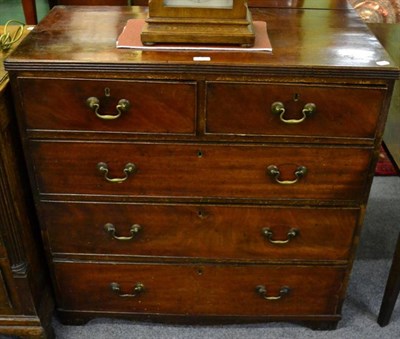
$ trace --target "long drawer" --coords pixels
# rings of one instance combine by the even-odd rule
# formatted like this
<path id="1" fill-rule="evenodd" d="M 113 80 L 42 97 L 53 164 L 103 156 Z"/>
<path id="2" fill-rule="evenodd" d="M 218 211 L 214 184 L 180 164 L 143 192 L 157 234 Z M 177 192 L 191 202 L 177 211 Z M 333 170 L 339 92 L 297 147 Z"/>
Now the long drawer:
<path id="1" fill-rule="evenodd" d="M 256 135 L 299 136 L 367 138 L 374 139 L 382 103 L 386 93 L 386 88 L 355 87 L 318 85 L 298 85 L 288 84 L 207 82 L 207 109 L 206 132 L 212 134 Z M 282 104 L 272 109 L 273 104 L 278 102 Z"/>
<path id="2" fill-rule="evenodd" d="M 359 200 L 363 198 L 372 152 L 368 148 L 284 146 L 195 145 L 130 143 L 48 142 L 38 142 L 32 141 L 30 146 L 39 192 L 54 194 L 116 195 L 138 197 L 212 198 L 281 199 L 295 200 L 302 199 L 322 199 Z"/>
<path id="3" fill-rule="evenodd" d="M 179 205 L 116 203 L 85 203 L 41 202 L 40 209 L 44 222 L 43 227 L 52 253 L 71 254 L 126 255 L 171 258 L 184 257 L 231 260 L 319 260 L 347 260 L 350 252 L 359 213 L 359 209 L 313 208 L 267 207 L 247 206 Z"/>
<path id="4" fill-rule="evenodd" d="M 44 78 L 40 79 L 28 78 L 20 78 L 21 94 L 25 111 L 26 129 L 80 131 L 96 131 L 112 133 L 122 132 L 133 133 L 168 134 L 194 134 L 196 119 L 196 82 L 150 81 L 131 81 L 92 79 L 64 79 Z"/>
<path id="5" fill-rule="evenodd" d="M 339 267 L 309 266 L 216 265 L 192 264 L 188 265 L 170 264 L 152 264 L 82 263 L 58 262 L 53 264 L 56 278 L 59 309 L 81 311 L 142 313 L 155 314 L 160 313 L 182 315 L 302 315 L 331 315 L 337 313 L 337 308 L 343 293 L 344 285 L 342 281 L 345 275 L 345 269 Z"/>

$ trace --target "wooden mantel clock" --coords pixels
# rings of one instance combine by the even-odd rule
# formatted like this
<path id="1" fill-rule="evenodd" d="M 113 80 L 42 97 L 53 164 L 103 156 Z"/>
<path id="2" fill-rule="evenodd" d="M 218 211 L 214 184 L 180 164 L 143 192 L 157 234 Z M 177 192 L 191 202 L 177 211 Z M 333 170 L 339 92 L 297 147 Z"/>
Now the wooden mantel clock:
<path id="1" fill-rule="evenodd" d="M 250 12 L 248 9 L 247 0 L 149 0 L 149 13 L 141 34 L 142 44 L 149 45 L 160 43 L 228 44 L 239 45 L 249 47 L 253 45 L 255 36 Z"/>

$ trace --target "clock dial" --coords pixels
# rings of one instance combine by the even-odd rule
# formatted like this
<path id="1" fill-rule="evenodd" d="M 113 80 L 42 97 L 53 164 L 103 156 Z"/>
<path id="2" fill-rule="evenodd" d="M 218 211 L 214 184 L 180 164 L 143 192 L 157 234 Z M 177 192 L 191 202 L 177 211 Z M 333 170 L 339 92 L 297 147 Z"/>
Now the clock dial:
<path id="1" fill-rule="evenodd" d="M 210 8 L 227 9 L 231 9 L 233 6 L 233 0 L 164 0 L 164 6 L 168 7 L 191 8 Z"/>

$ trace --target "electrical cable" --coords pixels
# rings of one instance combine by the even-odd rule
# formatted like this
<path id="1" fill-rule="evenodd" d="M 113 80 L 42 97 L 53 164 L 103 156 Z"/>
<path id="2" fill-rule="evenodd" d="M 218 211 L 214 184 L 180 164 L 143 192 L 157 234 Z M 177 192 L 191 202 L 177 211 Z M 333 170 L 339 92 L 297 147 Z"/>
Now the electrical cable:
<path id="1" fill-rule="evenodd" d="M 10 49 L 14 43 L 18 41 L 22 36 L 25 24 L 19 21 L 15 20 L 8 20 L 4 26 L 4 30 L 3 34 L 0 35 L 0 50 L 5 50 L 3 51 Z M 17 29 L 13 34 L 9 33 L 9 25 L 18 25 Z"/>

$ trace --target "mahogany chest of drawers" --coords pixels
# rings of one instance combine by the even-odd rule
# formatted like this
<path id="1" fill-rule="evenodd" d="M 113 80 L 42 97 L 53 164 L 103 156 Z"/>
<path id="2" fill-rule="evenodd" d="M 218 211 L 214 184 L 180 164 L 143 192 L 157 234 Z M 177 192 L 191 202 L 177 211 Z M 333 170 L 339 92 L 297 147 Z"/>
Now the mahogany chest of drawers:
<path id="1" fill-rule="evenodd" d="M 104 316 L 181 321 L 303 321 L 316 328 L 335 328 L 341 316 L 341 309 L 361 228 L 394 81 L 400 73 L 371 33 L 352 10 L 285 9 L 273 8 L 253 9 L 253 19 L 266 20 L 273 53 L 257 52 L 140 51 L 115 48 L 115 42 L 129 18 L 143 18 L 145 12 L 139 8 L 55 7 L 6 63 L 12 80 L 25 155 L 56 295 L 57 311 L 65 323 L 79 323 L 98 316 Z M 208 56 L 211 60 L 203 62 L 193 61 L 195 56 Z"/>

